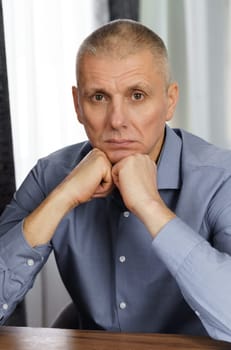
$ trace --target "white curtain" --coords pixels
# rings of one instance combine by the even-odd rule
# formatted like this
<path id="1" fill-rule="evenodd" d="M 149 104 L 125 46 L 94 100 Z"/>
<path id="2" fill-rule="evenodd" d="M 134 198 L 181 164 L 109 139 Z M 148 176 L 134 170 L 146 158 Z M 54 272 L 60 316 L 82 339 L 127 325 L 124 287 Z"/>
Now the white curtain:
<path id="1" fill-rule="evenodd" d="M 230 102 L 231 96 L 231 0 L 141 0 L 141 21 L 148 25 L 162 37 L 167 45 L 172 65 L 173 76 L 180 84 L 180 99 L 174 120 L 170 123 L 173 127 L 181 127 L 204 138 L 209 141 L 223 147 L 231 147 L 231 106 Z"/>
<path id="2" fill-rule="evenodd" d="M 75 82 L 75 57 L 78 46 L 82 39 L 96 26 L 93 9 L 95 0 L 74 1 L 74 0 L 3 0 L 3 6 L 8 72 L 13 131 L 14 151 L 16 166 L 16 176 L 17 184 L 21 183 L 28 171 L 39 157 L 43 156 L 65 145 L 82 140 L 85 136 L 83 130 L 76 122 L 71 93 L 71 87 Z"/>
<path id="3" fill-rule="evenodd" d="M 75 58 L 78 47 L 83 38 L 99 25 L 108 20 L 107 5 L 107 0 L 85 0 L 81 1 L 73 0 L 3 0 L 3 11 L 10 99 L 16 176 L 16 183 L 18 187 L 37 159 L 68 144 L 79 142 L 86 138 L 84 131 L 76 119 L 72 101 L 71 86 L 75 84 Z M 29 326 L 49 326 L 63 306 L 69 301 L 69 297 L 60 280 L 52 254 L 46 266 L 38 276 L 34 287 L 26 298 L 28 322 Z"/>

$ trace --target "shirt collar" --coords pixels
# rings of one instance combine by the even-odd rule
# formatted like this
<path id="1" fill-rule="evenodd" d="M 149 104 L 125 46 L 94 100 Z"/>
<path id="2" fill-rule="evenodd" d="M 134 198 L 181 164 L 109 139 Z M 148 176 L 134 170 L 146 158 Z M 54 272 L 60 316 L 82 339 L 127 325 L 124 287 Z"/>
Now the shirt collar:
<path id="1" fill-rule="evenodd" d="M 158 162 L 157 179 L 158 189 L 179 189 L 181 182 L 181 175 L 180 177 L 181 169 L 181 154 L 182 142 L 180 138 L 171 128 L 166 125 L 166 129 L 165 140 L 161 152 Z"/>

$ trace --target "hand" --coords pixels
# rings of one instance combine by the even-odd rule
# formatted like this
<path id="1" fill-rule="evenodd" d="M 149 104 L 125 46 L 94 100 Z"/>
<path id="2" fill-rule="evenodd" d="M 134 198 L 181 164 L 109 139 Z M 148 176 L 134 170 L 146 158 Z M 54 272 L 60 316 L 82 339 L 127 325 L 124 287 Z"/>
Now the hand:
<path id="1" fill-rule="evenodd" d="M 119 190 L 128 209 L 134 213 L 144 223 L 154 238 L 156 235 L 163 226 L 175 216 L 166 206 L 159 194 L 157 187 L 157 181 L 156 183 L 157 173 L 156 165 L 148 155 L 139 154 L 135 154 L 123 159 L 113 166 L 112 171 L 113 182 Z"/>
<path id="2" fill-rule="evenodd" d="M 74 207 L 81 203 L 86 202 L 93 198 L 104 197 L 108 195 L 112 189 L 113 185 L 111 173 L 111 164 L 106 155 L 100 150 L 95 148 L 90 152 L 87 155 L 71 172 L 57 188 L 60 192 L 60 189 L 65 196 L 65 197 L 72 207 Z"/>
<path id="3" fill-rule="evenodd" d="M 111 164 L 110 162 L 104 153 L 97 149 L 93 149 L 71 172 L 45 199 L 32 213 L 25 218 L 23 226 L 24 236 L 28 243 L 33 247 L 49 242 L 53 235 L 60 221 L 72 208 L 93 198 L 106 196 L 111 190 L 113 186 L 111 171 Z"/>
<path id="4" fill-rule="evenodd" d="M 144 205 L 148 205 L 154 199 L 161 200 L 157 189 L 156 178 L 156 164 L 152 161 L 148 155 L 139 154 L 135 154 L 122 160 L 113 166 L 112 173 L 113 181 L 118 188 L 123 198 L 124 202 L 128 209 L 137 214 L 141 209 L 142 211 Z"/>

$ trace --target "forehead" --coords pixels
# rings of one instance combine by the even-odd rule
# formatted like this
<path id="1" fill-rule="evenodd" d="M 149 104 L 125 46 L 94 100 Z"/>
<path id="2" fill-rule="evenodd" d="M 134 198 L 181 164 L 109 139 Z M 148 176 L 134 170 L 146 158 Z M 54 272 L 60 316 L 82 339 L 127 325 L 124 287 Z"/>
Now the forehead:
<path id="1" fill-rule="evenodd" d="M 86 54 L 83 56 L 79 65 L 78 84 L 80 85 L 92 85 L 96 83 L 110 82 L 115 82 L 119 83 L 128 82 L 134 80 L 141 80 L 151 81 L 158 78 L 163 80 L 163 66 L 160 59 L 155 58 L 153 54 L 148 50 L 143 50 L 136 53 L 119 58 L 114 54 L 101 54 L 96 55 Z"/>

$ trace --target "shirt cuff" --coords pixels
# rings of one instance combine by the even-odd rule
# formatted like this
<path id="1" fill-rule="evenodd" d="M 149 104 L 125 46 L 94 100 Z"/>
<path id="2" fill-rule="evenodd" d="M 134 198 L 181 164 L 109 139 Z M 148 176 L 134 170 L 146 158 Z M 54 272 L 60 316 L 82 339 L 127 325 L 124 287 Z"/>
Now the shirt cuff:
<path id="1" fill-rule="evenodd" d="M 13 311 L 19 301 L 21 301 L 25 294 L 32 286 L 35 278 L 37 274 L 46 261 L 51 251 L 51 245 L 44 245 L 33 248 L 29 245 L 24 237 L 22 229 L 22 222 L 19 222 L 5 234 L 0 237 L 0 324 L 4 324 L 5 321 Z"/>
<path id="2" fill-rule="evenodd" d="M 26 240 L 23 233 L 23 222 L 20 222 L 16 225 L 4 235 L 0 239 L 0 255 L 2 259 L 5 263 L 8 268 L 13 270 L 18 263 L 18 259 L 33 259 L 38 262 L 43 261 L 47 259 L 51 251 L 51 246 L 50 244 L 38 246 L 34 248 L 31 247 Z"/>
<path id="3" fill-rule="evenodd" d="M 203 237 L 202 237 L 194 231 L 186 224 L 180 219 L 176 217 L 166 224 L 160 231 L 154 240 L 152 244 L 155 251 L 160 258 L 165 264 L 174 277 L 178 270 L 192 250 L 199 244 L 204 241 Z"/>

